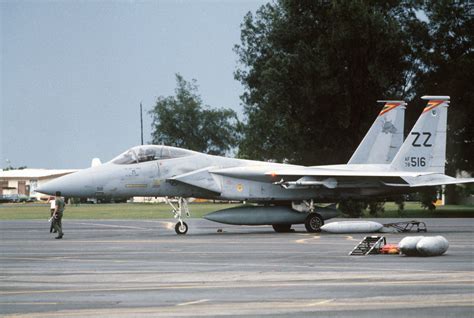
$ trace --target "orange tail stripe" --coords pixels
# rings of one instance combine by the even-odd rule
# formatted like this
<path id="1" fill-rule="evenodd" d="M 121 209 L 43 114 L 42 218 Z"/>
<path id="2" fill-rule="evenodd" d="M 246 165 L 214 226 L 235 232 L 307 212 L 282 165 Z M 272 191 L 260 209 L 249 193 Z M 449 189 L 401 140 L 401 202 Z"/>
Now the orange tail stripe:
<path id="1" fill-rule="evenodd" d="M 429 111 L 434 108 L 438 106 L 444 102 L 443 100 L 431 100 L 433 101 L 429 101 L 426 107 L 424 108 L 423 113 Z"/>
<path id="2" fill-rule="evenodd" d="M 379 116 L 380 116 L 399 106 L 400 105 L 402 104 L 400 103 L 389 103 L 385 104 L 383 108 L 379 114 Z"/>

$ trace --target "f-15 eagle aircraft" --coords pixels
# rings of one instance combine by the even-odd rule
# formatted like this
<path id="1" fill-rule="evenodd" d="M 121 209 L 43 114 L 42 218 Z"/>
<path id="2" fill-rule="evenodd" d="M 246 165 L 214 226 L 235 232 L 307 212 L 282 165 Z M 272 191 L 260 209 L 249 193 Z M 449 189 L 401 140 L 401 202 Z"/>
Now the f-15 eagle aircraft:
<path id="1" fill-rule="evenodd" d="M 185 234 L 189 227 L 182 219 L 189 214 L 186 198 L 192 197 L 253 202 L 261 205 L 232 208 L 215 212 L 205 216 L 209 220 L 230 224 L 253 225 L 272 224 L 276 232 L 285 232 L 291 229 L 292 224 L 304 224 L 308 232 L 318 232 L 325 220 L 337 215 L 337 210 L 315 206 L 314 202 L 335 202 L 346 199 L 367 199 L 420 191 L 423 187 L 474 182 L 474 178 L 458 179 L 444 175 L 445 160 L 448 96 L 423 96 L 428 103 L 409 135 L 403 143 L 403 119 L 405 103 L 401 101 L 386 101 L 383 109 L 348 164 L 317 166 L 310 167 L 231 158 L 209 155 L 175 147 L 150 145 L 131 148 L 107 163 L 80 171 L 51 181 L 36 191 L 53 195 L 57 191 L 68 197 L 106 197 L 155 196 L 178 197 L 178 205 L 172 208 L 178 221 L 175 227 L 176 234 Z"/>

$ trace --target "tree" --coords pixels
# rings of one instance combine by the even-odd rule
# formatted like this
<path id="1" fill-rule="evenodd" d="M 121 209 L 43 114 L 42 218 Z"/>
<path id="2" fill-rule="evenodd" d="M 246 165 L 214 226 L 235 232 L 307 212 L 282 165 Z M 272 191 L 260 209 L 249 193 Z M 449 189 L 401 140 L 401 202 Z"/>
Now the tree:
<path id="1" fill-rule="evenodd" d="M 436 202 L 437 198 L 437 188 L 433 187 L 421 192 L 420 193 L 420 198 L 421 206 L 425 209 L 427 209 L 432 212 L 436 209 L 436 205 L 434 203 Z"/>
<path id="2" fill-rule="evenodd" d="M 354 218 L 358 218 L 362 216 L 363 215 L 363 211 L 367 208 L 367 203 L 362 201 L 355 201 L 351 199 L 347 200 L 345 200 L 341 201 L 338 205 L 338 209 L 343 213 L 343 215 Z"/>
<path id="3" fill-rule="evenodd" d="M 470 2 L 444 0 L 438 1 L 314 1 L 310 2 L 282 0 L 261 6 L 255 14 L 247 13 L 241 26 L 241 43 L 234 47 L 241 65 L 234 75 L 246 87 L 242 97 L 246 119 L 239 155 L 256 159 L 270 159 L 308 165 L 345 162 L 357 146 L 373 119 L 374 100 L 401 98 L 411 104 L 407 110 L 406 129 L 408 133 L 425 105 L 419 97 L 425 95 L 450 95 L 452 105 L 448 119 L 447 173 L 454 176 L 458 170 L 474 171 L 474 117 L 467 115 L 474 112 L 474 95 L 472 87 L 474 80 L 474 52 L 472 43 L 474 20 Z M 454 186 L 447 186 L 446 194 L 455 193 Z M 403 203 L 399 200 L 399 211 L 403 210 Z"/>
<path id="4" fill-rule="evenodd" d="M 474 59 L 473 41 L 474 17 L 471 11 L 472 6 L 466 1 L 442 1 L 424 1 L 421 9 L 425 12 L 428 19 L 426 23 L 428 27 L 428 38 L 425 42 L 425 54 L 420 54 L 422 67 L 414 84 L 414 88 L 419 96 L 426 94 L 435 95 L 451 95 L 451 105 L 448 116 L 447 147 L 447 173 L 454 176 L 460 169 L 472 173 L 474 169 L 474 117 L 469 115 L 474 113 Z M 447 200 L 454 199 L 456 195 L 455 185 L 446 187 Z"/>
<path id="5" fill-rule="evenodd" d="M 405 201 L 403 197 L 401 196 L 394 200 L 394 202 L 397 206 L 398 207 L 397 211 L 399 216 L 403 216 L 405 208 Z"/>
<path id="6" fill-rule="evenodd" d="M 373 120 L 376 99 L 385 98 L 400 98 L 406 85 L 406 77 L 411 65 L 407 57 L 411 49 L 399 23 L 395 17 L 400 12 L 398 3 L 355 1 L 293 1 L 282 0 L 264 5 L 255 14 L 249 13 L 245 16 L 241 32 L 241 44 L 235 47 L 241 66 L 234 75 L 246 87 L 242 99 L 247 120 L 238 155 L 255 159 L 271 159 L 309 165 L 333 163 L 336 157 L 339 162 L 347 161 Z"/>
<path id="7" fill-rule="evenodd" d="M 152 144 L 164 144 L 188 149 L 211 154 L 222 155 L 237 146 L 238 134 L 240 124 L 234 111 L 230 109 L 212 109 L 208 106 L 204 106 L 198 91 L 196 80 L 188 82 L 180 75 L 176 73 L 176 80 L 177 86 L 175 90 L 175 96 L 170 96 L 166 97 L 162 96 L 158 97 L 156 104 L 153 109 L 149 112 L 152 116 Z"/>
<path id="8" fill-rule="evenodd" d="M 3 171 L 16 170 L 20 170 L 27 169 L 27 166 L 24 166 L 14 167 L 11 165 L 7 166 L 7 167 L 3 169 Z"/>
<path id="9" fill-rule="evenodd" d="M 378 216 L 382 214 L 385 212 L 384 205 L 385 205 L 385 201 L 379 202 L 381 201 L 369 201 L 368 204 L 369 214 L 374 217 Z"/>

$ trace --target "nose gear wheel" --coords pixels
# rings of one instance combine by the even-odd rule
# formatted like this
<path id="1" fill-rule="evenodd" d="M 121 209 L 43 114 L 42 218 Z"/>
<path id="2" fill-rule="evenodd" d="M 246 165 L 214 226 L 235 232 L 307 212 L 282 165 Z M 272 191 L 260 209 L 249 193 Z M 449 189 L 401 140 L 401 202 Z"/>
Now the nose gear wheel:
<path id="1" fill-rule="evenodd" d="M 187 233 L 188 229 L 188 225 L 184 222 L 177 222 L 175 226 L 175 230 L 178 235 L 183 235 Z"/>
<path id="2" fill-rule="evenodd" d="M 189 207 L 188 209 L 187 199 L 183 198 L 184 197 L 179 197 L 177 201 L 177 206 L 171 202 L 167 196 L 165 199 L 166 203 L 170 205 L 171 206 L 173 210 L 174 218 L 175 218 L 179 219 L 175 226 L 175 230 L 178 235 L 182 235 L 186 234 L 188 230 L 188 226 L 183 220 L 183 211 L 186 217 L 190 217 Z"/>

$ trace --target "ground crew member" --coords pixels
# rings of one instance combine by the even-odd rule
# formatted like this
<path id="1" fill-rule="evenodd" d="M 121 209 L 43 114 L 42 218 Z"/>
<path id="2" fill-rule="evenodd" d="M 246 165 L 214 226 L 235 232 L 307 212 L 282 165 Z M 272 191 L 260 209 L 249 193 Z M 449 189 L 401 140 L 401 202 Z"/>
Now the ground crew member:
<path id="1" fill-rule="evenodd" d="M 53 215 L 53 228 L 57 231 L 58 235 L 55 239 L 62 239 L 64 232 L 63 234 L 62 227 L 62 220 L 63 214 L 65 207 L 65 203 L 61 196 L 61 192 L 57 190 L 56 194 L 55 205 L 55 209 Z"/>
<path id="2" fill-rule="evenodd" d="M 55 209 L 56 205 L 55 201 L 55 197 L 51 196 L 48 200 L 48 203 L 50 203 L 50 223 L 51 221 L 50 228 L 50 233 L 52 233 L 53 231 L 53 221 L 52 223 L 53 216 Z M 56 234 L 56 230 L 54 230 L 54 234 L 55 232 Z"/>

